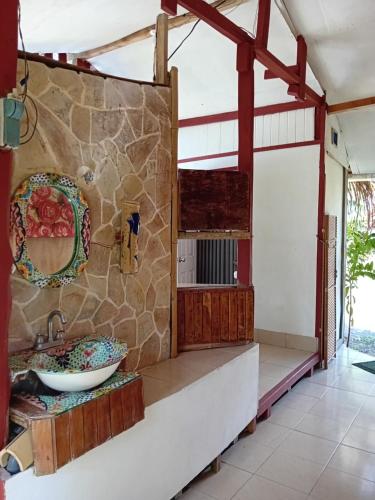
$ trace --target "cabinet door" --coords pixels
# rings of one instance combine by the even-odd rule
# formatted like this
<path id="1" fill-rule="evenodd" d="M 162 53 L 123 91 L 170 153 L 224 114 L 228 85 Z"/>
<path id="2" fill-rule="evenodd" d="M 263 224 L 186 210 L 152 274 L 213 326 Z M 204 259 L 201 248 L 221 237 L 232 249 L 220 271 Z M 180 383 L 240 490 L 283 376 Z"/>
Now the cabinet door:
<path id="1" fill-rule="evenodd" d="M 337 216 L 325 215 L 324 220 L 324 279 L 323 312 L 323 327 L 322 350 L 322 358 L 325 369 L 329 362 L 336 354 L 336 274 L 337 230 Z"/>

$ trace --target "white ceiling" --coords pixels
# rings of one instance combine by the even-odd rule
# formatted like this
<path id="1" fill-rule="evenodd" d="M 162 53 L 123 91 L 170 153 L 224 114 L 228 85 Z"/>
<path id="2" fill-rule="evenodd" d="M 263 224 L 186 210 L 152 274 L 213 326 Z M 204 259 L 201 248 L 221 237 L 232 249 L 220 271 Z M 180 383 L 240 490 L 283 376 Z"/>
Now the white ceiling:
<path id="1" fill-rule="evenodd" d="M 375 17 L 375 0 L 283 0 L 297 31 L 305 36 L 308 44 L 309 60 L 322 86 L 326 89 L 329 103 L 334 103 L 375 94 L 375 66 L 372 62 L 372 53 L 374 49 L 373 32 Z M 160 0 L 60 0 L 21 0 L 23 33 L 27 50 L 38 52 L 77 52 L 96 47 L 124 36 L 153 23 L 160 12 Z M 206 25 L 202 21 L 170 62 L 179 68 L 180 82 L 180 117 L 184 118 L 228 111 L 237 110 L 237 75 L 235 69 L 235 45 Z M 375 143 L 370 125 L 375 123 L 375 110 L 368 109 L 339 115 L 339 119 L 346 141 L 353 171 L 364 173 L 374 172 Z M 153 39 L 148 39 L 96 58 L 92 61 L 97 68 L 108 73 L 144 80 L 152 80 L 153 56 Z M 285 64 L 295 64 L 296 43 L 290 30 L 275 3 L 280 4 L 282 0 L 274 0 L 272 7 L 269 47 Z M 278 80 L 263 81 L 263 67 L 256 63 L 256 93 L 255 100 L 257 106 L 291 100 L 286 91 L 286 85 Z M 257 0 L 251 1 L 226 14 L 232 21 L 252 32 Z M 170 53 L 192 28 L 191 24 L 169 32 Z M 320 87 L 309 69 L 307 81 L 317 92 L 321 93 Z"/>
<path id="2" fill-rule="evenodd" d="M 160 0 L 112 0 L 108 9 L 108 1 L 100 0 L 21 0 L 23 31 L 27 50 L 42 52 L 76 52 L 99 46 L 131 33 L 155 22 L 156 17 L 160 10 Z M 170 64 L 179 67 L 180 89 L 180 117 L 184 118 L 235 110 L 237 109 L 237 74 L 235 69 L 236 53 L 234 44 L 201 21 L 190 37 L 171 60 Z M 152 80 L 153 72 L 153 54 L 154 40 L 150 38 L 95 58 L 91 62 L 100 70 L 121 76 L 144 80 Z M 296 43 L 292 34 L 277 8 L 273 6 L 271 20 L 269 47 L 285 64 L 295 64 Z M 287 86 L 279 80 L 263 80 L 263 67 L 256 63 L 256 106 L 294 100 L 286 94 Z M 251 1 L 226 13 L 234 22 L 252 32 L 257 4 L 257 0 Z M 169 54 L 188 33 L 194 25 L 190 24 L 169 32 Z M 308 72 L 308 80 L 317 92 L 322 92 L 311 72 Z"/>
<path id="3" fill-rule="evenodd" d="M 297 31 L 305 36 L 308 47 L 309 60 L 318 79 L 327 93 L 327 101 L 331 104 L 358 99 L 375 95 L 375 66 L 374 62 L 375 40 L 374 36 L 375 16 L 375 0 L 275 0 L 280 4 L 284 3 Z M 353 173 L 375 173 L 375 107 L 337 115 L 343 132 L 351 166 Z"/>

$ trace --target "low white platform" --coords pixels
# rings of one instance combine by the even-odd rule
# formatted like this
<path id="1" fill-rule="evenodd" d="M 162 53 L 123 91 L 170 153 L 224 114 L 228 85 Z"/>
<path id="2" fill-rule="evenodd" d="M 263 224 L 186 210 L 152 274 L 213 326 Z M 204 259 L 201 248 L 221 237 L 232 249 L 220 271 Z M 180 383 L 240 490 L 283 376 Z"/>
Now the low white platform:
<path id="1" fill-rule="evenodd" d="M 145 419 L 134 427 L 62 468 L 55 475 L 35 477 L 30 469 L 13 477 L 6 482 L 5 487 L 7 500 L 156 500 L 169 500 L 226 448 L 257 414 L 258 397 L 259 345 L 253 345 L 185 353 L 175 360 L 170 360 L 142 371 L 144 375 L 146 408 Z"/>

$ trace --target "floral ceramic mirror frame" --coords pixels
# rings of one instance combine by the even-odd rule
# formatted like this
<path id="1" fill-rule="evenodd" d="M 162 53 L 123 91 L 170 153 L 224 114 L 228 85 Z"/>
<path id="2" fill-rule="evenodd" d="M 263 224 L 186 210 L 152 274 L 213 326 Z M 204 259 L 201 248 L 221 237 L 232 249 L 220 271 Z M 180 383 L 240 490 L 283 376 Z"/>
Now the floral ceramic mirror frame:
<path id="1" fill-rule="evenodd" d="M 81 273 L 87 264 L 90 246 L 90 213 L 87 202 L 81 191 L 69 177 L 50 173 L 38 173 L 24 180 L 17 188 L 11 201 L 10 212 L 10 235 L 13 257 L 16 267 L 22 276 L 31 283 L 39 287 L 58 287 L 69 284 Z M 42 271 L 31 259 L 31 248 L 36 241 L 43 252 L 43 242 L 48 244 L 48 251 L 57 258 L 62 243 L 71 243 L 71 252 L 65 263 L 54 272 L 48 273 Z M 55 250 L 50 250 L 55 242 Z"/>

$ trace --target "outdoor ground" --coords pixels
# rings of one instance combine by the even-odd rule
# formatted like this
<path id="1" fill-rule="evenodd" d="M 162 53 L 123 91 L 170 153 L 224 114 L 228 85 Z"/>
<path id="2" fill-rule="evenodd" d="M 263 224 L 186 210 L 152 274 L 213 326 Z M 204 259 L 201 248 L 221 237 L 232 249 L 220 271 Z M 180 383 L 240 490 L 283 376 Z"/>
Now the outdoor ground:
<path id="1" fill-rule="evenodd" d="M 375 331 L 365 330 L 353 329 L 351 334 L 350 347 L 355 350 L 375 356 Z"/>
<path id="2" fill-rule="evenodd" d="M 375 356 L 375 281 L 368 278 L 360 278 L 358 281 L 358 287 L 355 291 L 354 295 L 356 300 L 354 308 L 354 326 L 351 335 L 350 347 L 361 352 L 370 354 Z"/>

